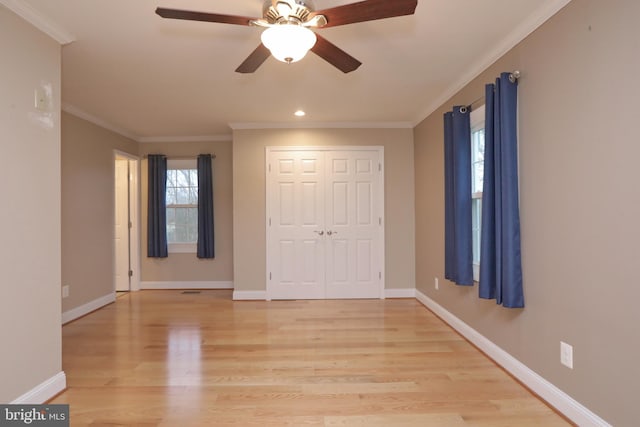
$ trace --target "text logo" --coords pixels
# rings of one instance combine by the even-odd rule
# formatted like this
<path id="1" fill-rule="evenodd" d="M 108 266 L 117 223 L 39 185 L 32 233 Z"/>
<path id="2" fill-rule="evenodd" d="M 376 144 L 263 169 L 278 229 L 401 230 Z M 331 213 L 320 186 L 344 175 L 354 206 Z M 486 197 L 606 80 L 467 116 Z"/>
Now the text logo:
<path id="1" fill-rule="evenodd" d="M 69 427 L 69 405 L 0 405 L 0 426 L 31 426 L 54 427 Z"/>

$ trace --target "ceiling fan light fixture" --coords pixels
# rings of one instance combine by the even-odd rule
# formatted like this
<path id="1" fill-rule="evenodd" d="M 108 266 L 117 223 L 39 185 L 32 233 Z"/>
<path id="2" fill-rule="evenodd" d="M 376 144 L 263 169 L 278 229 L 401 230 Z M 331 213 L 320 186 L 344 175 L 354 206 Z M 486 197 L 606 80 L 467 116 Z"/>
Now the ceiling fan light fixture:
<path id="1" fill-rule="evenodd" d="M 266 29 L 261 36 L 262 43 L 268 48 L 273 56 L 280 61 L 287 63 L 292 63 L 301 60 L 315 44 L 317 40 L 315 33 L 309 29 L 300 25 L 288 23 L 286 24 L 276 25 Z"/>

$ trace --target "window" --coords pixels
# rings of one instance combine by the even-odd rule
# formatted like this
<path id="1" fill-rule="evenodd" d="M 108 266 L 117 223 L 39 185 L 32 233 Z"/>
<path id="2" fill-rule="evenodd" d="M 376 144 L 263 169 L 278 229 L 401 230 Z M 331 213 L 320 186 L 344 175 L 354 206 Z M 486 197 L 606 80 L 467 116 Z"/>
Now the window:
<path id="1" fill-rule="evenodd" d="M 482 198 L 484 173 L 485 125 L 485 107 L 483 106 L 471 112 L 471 152 L 472 182 L 472 233 L 473 255 L 473 274 L 475 282 L 479 280 L 480 249 L 481 235 L 482 209 Z"/>
<path id="2" fill-rule="evenodd" d="M 173 160 L 169 159 L 167 165 L 166 204 L 167 234 L 168 251 L 174 253 L 178 252 L 195 253 L 197 249 L 198 227 L 198 177 L 196 160 Z"/>

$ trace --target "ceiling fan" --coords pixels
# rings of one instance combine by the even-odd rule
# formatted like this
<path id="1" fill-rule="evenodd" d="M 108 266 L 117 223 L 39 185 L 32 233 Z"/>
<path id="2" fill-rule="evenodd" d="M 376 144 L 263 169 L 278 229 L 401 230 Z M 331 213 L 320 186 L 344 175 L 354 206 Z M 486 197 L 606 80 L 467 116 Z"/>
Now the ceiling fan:
<path id="1" fill-rule="evenodd" d="M 414 14 L 417 6 L 417 0 L 367 0 L 323 10 L 316 11 L 312 0 L 265 0 L 263 7 L 263 18 L 258 18 L 173 9 L 158 7 L 155 12 L 164 18 L 222 23 L 266 28 L 262 35 L 262 42 L 235 71 L 241 73 L 254 73 L 271 54 L 281 61 L 289 63 L 298 61 L 310 50 L 337 68 L 346 73 L 356 70 L 362 63 L 321 36 L 310 30 L 312 28 L 319 29 L 387 18 Z"/>

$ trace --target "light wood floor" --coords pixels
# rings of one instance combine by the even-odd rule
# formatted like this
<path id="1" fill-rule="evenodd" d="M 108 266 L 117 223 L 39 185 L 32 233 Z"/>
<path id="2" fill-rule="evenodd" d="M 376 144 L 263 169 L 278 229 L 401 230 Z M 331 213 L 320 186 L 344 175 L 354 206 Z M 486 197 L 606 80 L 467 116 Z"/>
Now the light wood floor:
<path id="1" fill-rule="evenodd" d="M 415 300 L 232 302 L 230 291 L 204 291 L 199 294 L 183 294 L 179 291 L 144 291 L 117 298 L 117 302 L 63 327 L 63 365 L 69 388 L 50 403 L 70 403 L 72 426 L 90 425 L 189 426 L 362 426 L 370 427 L 441 426 L 565 426 L 569 424 Z"/>

